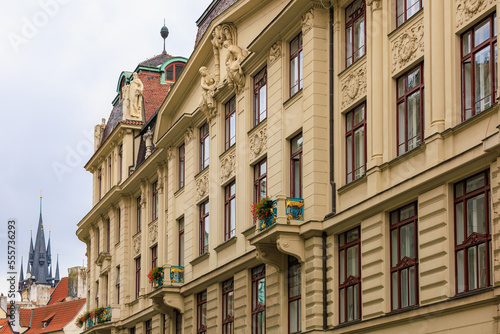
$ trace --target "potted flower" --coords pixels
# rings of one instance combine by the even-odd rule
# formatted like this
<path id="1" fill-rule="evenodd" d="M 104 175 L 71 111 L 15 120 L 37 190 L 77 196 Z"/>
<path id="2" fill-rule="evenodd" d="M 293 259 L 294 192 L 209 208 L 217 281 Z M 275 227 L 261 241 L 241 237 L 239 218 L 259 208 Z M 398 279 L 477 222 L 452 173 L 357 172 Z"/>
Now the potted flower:
<path id="1" fill-rule="evenodd" d="M 252 206 L 251 210 L 253 217 L 254 220 L 260 220 L 263 222 L 267 222 L 272 218 L 273 214 L 273 202 L 270 198 L 266 197 L 255 203 L 253 203 Z"/>
<path id="2" fill-rule="evenodd" d="M 163 267 L 153 267 L 147 276 L 149 279 L 150 283 L 152 282 L 155 288 L 159 287 L 159 286 L 163 285 Z"/>
<path id="3" fill-rule="evenodd" d="M 76 326 L 79 328 L 82 328 L 85 320 L 84 321 L 84 316 L 82 316 L 78 318 L 76 322 Z"/>
<path id="4" fill-rule="evenodd" d="M 99 323 L 103 322 L 102 317 L 103 313 L 105 312 L 105 308 L 103 307 L 99 307 L 95 309 L 94 309 L 93 313 L 98 323 Z"/>

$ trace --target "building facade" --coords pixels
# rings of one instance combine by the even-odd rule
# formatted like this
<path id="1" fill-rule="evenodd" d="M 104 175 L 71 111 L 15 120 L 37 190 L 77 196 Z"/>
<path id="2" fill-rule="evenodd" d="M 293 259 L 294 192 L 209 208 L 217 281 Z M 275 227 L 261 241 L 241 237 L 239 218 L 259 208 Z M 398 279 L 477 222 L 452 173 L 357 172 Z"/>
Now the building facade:
<path id="1" fill-rule="evenodd" d="M 462 332 L 498 333 L 498 238 L 499 134 L 496 25 L 500 0 L 451 0 L 441 1 L 401 0 L 288 1 L 214 0 L 198 21 L 195 49 L 179 75 L 172 69 L 175 82 L 155 108 L 150 105 L 140 67 L 119 88 L 111 118 L 96 128 L 96 152 L 85 167 L 94 175 L 93 209 L 78 223 L 77 236 L 87 244 L 88 270 L 88 308 L 111 307 L 111 320 L 85 328 L 87 333 L 321 333 L 431 333 Z M 251 205 L 269 197 L 271 218 L 263 222 L 252 218 Z M 146 275 L 157 266 L 163 271 L 163 281 L 150 283 Z M 167 56 L 156 66 L 161 80 L 167 81 Z"/>

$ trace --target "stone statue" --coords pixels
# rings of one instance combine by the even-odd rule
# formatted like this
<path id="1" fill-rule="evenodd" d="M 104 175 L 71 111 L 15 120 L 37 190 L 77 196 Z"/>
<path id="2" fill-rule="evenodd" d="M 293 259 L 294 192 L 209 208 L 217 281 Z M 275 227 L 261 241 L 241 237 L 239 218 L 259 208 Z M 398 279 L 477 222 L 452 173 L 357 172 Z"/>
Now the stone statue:
<path id="1" fill-rule="evenodd" d="M 144 86 L 142 82 L 139 78 L 137 73 L 133 72 L 133 79 L 130 83 L 129 87 L 129 92 L 128 96 L 130 109 L 130 117 L 142 119 L 142 97 Z"/>
<path id="2" fill-rule="evenodd" d="M 222 44 L 227 50 L 226 63 L 225 61 L 227 72 L 227 77 L 229 85 L 235 90 L 236 94 L 239 94 L 245 85 L 245 76 L 243 71 L 241 67 L 241 63 L 245 58 L 248 54 L 248 50 L 243 50 L 236 45 L 232 44 L 227 40 Z"/>
<path id="3" fill-rule="evenodd" d="M 201 77 L 201 83 L 202 93 L 199 106 L 200 108 L 206 115 L 209 120 L 215 116 L 214 113 L 216 113 L 216 105 L 214 99 L 214 92 L 217 84 L 215 76 L 203 65 L 199 70 Z"/>
<path id="4" fill-rule="evenodd" d="M 102 140 L 102 139 L 106 125 L 105 123 L 106 121 L 103 117 L 102 119 L 102 123 L 95 126 L 94 131 L 95 140 L 94 141 L 94 147 L 95 151 L 98 149 Z"/>

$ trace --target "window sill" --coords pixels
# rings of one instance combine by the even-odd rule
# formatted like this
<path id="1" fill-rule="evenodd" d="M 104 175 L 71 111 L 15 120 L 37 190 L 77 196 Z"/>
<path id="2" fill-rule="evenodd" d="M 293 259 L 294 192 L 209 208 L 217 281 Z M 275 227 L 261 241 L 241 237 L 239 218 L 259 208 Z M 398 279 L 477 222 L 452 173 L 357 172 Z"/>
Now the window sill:
<path id="1" fill-rule="evenodd" d="M 254 126 L 246 133 L 249 135 L 257 128 L 267 121 L 267 115 L 266 118 L 261 121 L 257 124 L 252 125 Z"/>
<path id="2" fill-rule="evenodd" d="M 241 234 L 242 234 L 247 238 L 248 238 L 254 234 L 255 234 L 256 229 L 256 225 L 254 223 L 253 225 L 241 232 Z"/>
<path id="3" fill-rule="evenodd" d="M 283 104 L 283 105 L 285 108 L 294 101 L 300 98 L 302 95 L 303 88 L 302 88 L 298 91 L 292 96 L 286 100 Z"/>
<path id="4" fill-rule="evenodd" d="M 364 58 L 368 57 L 367 56 L 365 51 L 365 54 L 359 58 L 347 67 L 342 71 L 339 73 L 338 73 L 337 77 L 340 77 L 346 72 L 352 68 L 359 62 L 361 62 Z"/>
<path id="5" fill-rule="evenodd" d="M 361 323 L 363 321 L 360 319 L 356 320 L 355 320 L 348 322 L 343 323 L 338 325 L 332 328 L 334 329 L 338 329 L 354 325 Z"/>
<path id="6" fill-rule="evenodd" d="M 236 243 L 237 238 L 235 237 L 237 236 L 234 236 L 220 244 L 213 249 L 217 252 L 219 252 Z"/>
<path id="7" fill-rule="evenodd" d="M 209 252 L 208 252 L 204 254 L 199 256 L 191 261 L 189 263 L 193 266 L 200 263 L 201 262 L 208 258 L 210 254 Z"/>
<path id="8" fill-rule="evenodd" d="M 208 166 L 199 171 L 194 177 L 195 179 L 200 175 L 207 170 L 208 170 L 209 166 L 208 164 Z"/>
<path id="9" fill-rule="evenodd" d="M 418 304 L 416 305 L 414 305 L 398 309 L 392 310 L 392 311 L 387 313 L 386 315 L 388 316 L 402 313 L 414 310 L 420 308 L 420 305 Z"/>
<path id="10" fill-rule="evenodd" d="M 487 287 L 481 288 L 466 292 L 458 293 L 454 296 L 449 298 L 448 301 L 456 300 L 460 299 L 465 298 L 476 295 L 486 292 L 494 290 L 494 288 L 493 286 L 489 286 Z"/>
<path id="11" fill-rule="evenodd" d="M 359 184 L 364 183 L 367 181 L 367 173 L 365 170 L 365 174 L 357 179 L 352 181 L 341 187 L 336 191 L 340 194 L 340 195 L 358 186 Z"/>
<path id="12" fill-rule="evenodd" d="M 183 192 L 184 188 L 184 186 L 180 188 L 174 193 L 174 197 L 180 196 L 178 195 Z"/>
<path id="13" fill-rule="evenodd" d="M 221 157 L 222 157 L 234 148 L 236 147 L 236 143 L 232 145 L 229 148 L 225 149 L 225 151 L 219 155 L 219 159 L 221 159 Z"/>
<path id="14" fill-rule="evenodd" d="M 415 20 L 415 17 L 419 16 L 420 13 L 424 11 L 425 6 L 423 6 L 420 10 L 415 13 L 415 14 L 393 30 L 387 35 L 390 38 L 400 30 L 404 29 L 409 23 Z"/>

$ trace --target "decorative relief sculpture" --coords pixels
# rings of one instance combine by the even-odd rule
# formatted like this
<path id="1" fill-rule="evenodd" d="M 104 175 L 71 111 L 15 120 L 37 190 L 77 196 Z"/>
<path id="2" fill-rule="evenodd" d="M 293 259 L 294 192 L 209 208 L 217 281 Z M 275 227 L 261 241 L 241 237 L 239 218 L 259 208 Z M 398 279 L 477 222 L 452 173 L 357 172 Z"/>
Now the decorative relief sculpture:
<path id="1" fill-rule="evenodd" d="M 123 119 L 129 119 L 142 120 L 142 98 L 144 86 L 137 73 L 135 71 L 133 74 L 133 79 L 129 85 L 122 86 L 123 112 Z"/>
<path id="2" fill-rule="evenodd" d="M 186 129 L 185 136 L 185 143 L 187 143 L 191 141 L 193 139 L 194 135 L 194 131 L 193 127 L 189 127 Z"/>
<path id="3" fill-rule="evenodd" d="M 143 136 L 143 138 L 145 142 L 146 149 L 145 158 L 149 157 L 151 155 L 152 151 L 152 142 L 153 134 L 154 134 L 151 128 L 149 126 L 147 131 Z"/>
<path id="4" fill-rule="evenodd" d="M 199 70 L 201 77 L 201 82 L 202 94 L 199 105 L 200 109 L 205 115 L 208 121 L 217 116 L 217 112 L 216 103 L 214 99 L 214 93 L 217 83 L 215 76 L 203 65 Z"/>
<path id="5" fill-rule="evenodd" d="M 341 109 L 345 109 L 360 98 L 366 94 L 366 82 L 367 78 L 366 71 L 366 64 L 363 64 L 362 66 L 354 70 L 346 77 L 341 81 L 341 88 L 342 94 L 341 105 Z"/>
<path id="6" fill-rule="evenodd" d="M 313 20 L 314 16 L 313 12 L 313 8 L 310 8 L 302 17 L 302 31 L 303 35 L 304 35 L 312 29 L 313 25 Z"/>
<path id="7" fill-rule="evenodd" d="M 227 23 L 215 27 L 212 33 L 212 41 L 215 64 L 215 73 L 216 83 L 220 82 L 220 49 L 222 49 L 224 41 L 228 41 L 230 45 L 234 44 L 236 39 L 236 28 L 231 23 Z"/>
<path id="8" fill-rule="evenodd" d="M 174 157 L 174 151 L 173 147 L 168 147 L 167 150 L 167 160 L 169 161 L 173 159 Z"/>
<path id="9" fill-rule="evenodd" d="M 267 129 L 268 128 L 264 127 L 252 134 L 250 138 L 250 161 L 252 161 L 256 158 L 259 157 L 260 154 L 266 150 L 267 146 Z"/>
<path id="10" fill-rule="evenodd" d="M 158 221 L 157 221 L 149 225 L 149 235 L 150 245 L 152 245 L 157 242 L 158 232 Z"/>
<path id="11" fill-rule="evenodd" d="M 196 181 L 196 188 L 197 196 L 196 200 L 198 201 L 202 199 L 207 195 L 208 195 L 209 185 L 209 180 L 208 173 L 204 173 L 203 175 L 199 176 Z"/>
<path id="12" fill-rule="evenodd" d="M 233 150 L 232 151 L 225 155 L 221 160 L 221 182 L 223 183 L 235 174 L 236 152 L 237 151 Z"/>
<path id="13" fill-rule="evenodd" d="M 134 255 L 136 255 L 140 254 L 141 248 L 141 235 L 140 233 L 136 235 L 133 240 L 133 245 Z"/>
<path id="14" fill-rule="evenodd" d="M 275 42 L 271 48 L 270 47 L 269 60 L 270 65 L 272 65 L 278 60 L 281 58 L 282 47 L 282 43 L 281 40 L 276 42 Z"/>
<path id="15" fill-rule="evenodd" d="M 103 117 L 102 120 L 101 124 L 96 125 L 94 129 L 94 138 L 95 136 L 94 147 L 96 151 L 98 147 L 99 148 L 104 132 L 106 124 L 105 125 L 106 121 Z"/>
<path id="16" fill-rule="evenodd" d="M 402 68 L 407 64 L 417 58 L 417 52 L 419 49 L 422 54 L 424 50 L 424 31 L 423 18 L 408 28 L 393 41 L 392 48 L 392 72 Z"/>
<path id="17" fill-rule="evenodd" d="M 496 0 L 457 0 L 456 14 L 457 14 L 456 24 L 457 28 L 461 27 L 463 25 L 473 18 L 477 14 L 481 12 L 487 8 L 489 4 L 493 4 Z"/>
<path id="18" fill-rule="evenodd" d="M 248 51 L 240 48 L 239 46 L 232 44 L 227 40 L 223 44 L 224 48 L 227 49 L 226 61 L 225 61 L 227 73 L 227 77 L 229 86 L 233 88 L 236 94 L 239 94 L 245 86 L 245 76 L 241 67 L 241 63 L 248 55 Z"/>
<path id="19" fill-rule="evenodd" d="M 382 1 L 380 0 L 367 0 L 366 3 L 367 6 L 371 6 L 372 7 L 372 11 L 378 10 L 382 8 Z"/>

